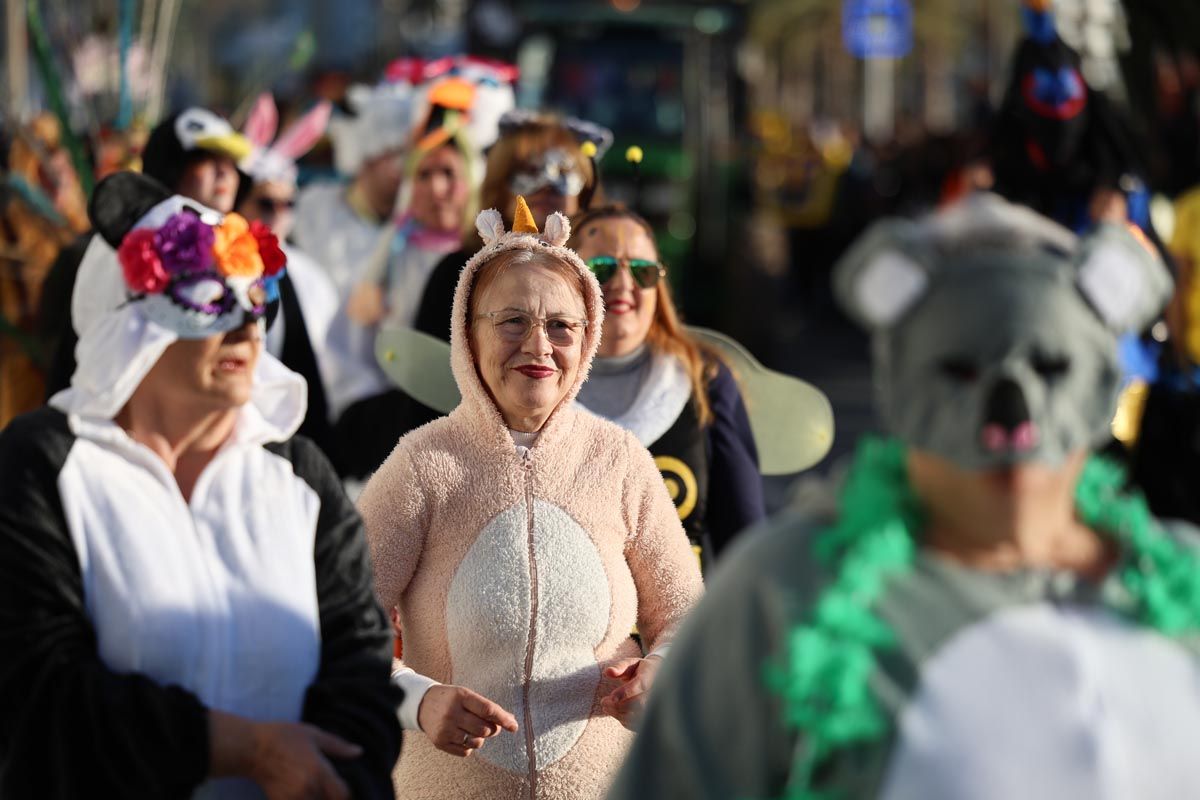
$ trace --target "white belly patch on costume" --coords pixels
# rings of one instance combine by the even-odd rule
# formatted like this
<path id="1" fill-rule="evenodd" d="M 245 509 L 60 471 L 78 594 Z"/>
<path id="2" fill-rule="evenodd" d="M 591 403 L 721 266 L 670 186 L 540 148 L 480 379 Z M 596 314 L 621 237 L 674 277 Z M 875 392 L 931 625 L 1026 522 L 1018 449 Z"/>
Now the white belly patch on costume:
<path id="1" fill-rule="evenodd" d="M 1186 649 L 1151 631 L 1134 626 L 1102 610 L 1043 604 L 1002 611 L 956 635 L 924 665 L 917 690 L 898 720 L 898 740 L 880 796 L 886 800 L 1009 800 L 1059 800 L 1063 798 L 1171 800 L 1195 795 L 1200 783 L 1200 761 L 1194 754 L 1200 734 L 1200 666 Z"/>
<path id="2" fill-rule="evenodd" d="M 452 580 L 447 599 L 447 633 L 455 683 L 477 691 L 513 713 L 523 727 L 515 734 L 505 732 L 488 741 L 476 756 L 516 774 L 529 771 L 525 714 L 525 672 L 531 626 L 534 634 L 529 700 L 536 767 L 542 769 L 563 757 L 576 743 L 587 725 L 601 673 L 593 652 L 607 633 L 611 602 L 610 588 L 601 556 L 589 534 L 562 509 L 540 500 L 534 500 L 533 569 L 531 569 L 527 506 L 522 502 L 496 516 L 485 526 L 464 558 Z M 536 621 L 530 624 L 536 602 Z"/>

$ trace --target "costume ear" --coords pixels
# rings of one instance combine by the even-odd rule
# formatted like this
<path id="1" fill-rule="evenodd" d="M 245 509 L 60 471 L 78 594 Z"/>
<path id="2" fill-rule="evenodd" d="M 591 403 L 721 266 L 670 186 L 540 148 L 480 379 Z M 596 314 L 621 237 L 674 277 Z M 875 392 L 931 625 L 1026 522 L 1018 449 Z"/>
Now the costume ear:
<path id="1" fill-rule="evenodd" d="M 266 147 L 274 137 L 277 129 L 278 121 L 278 112 L 271 93 L 265 92 L 258 96 L 244 126 L 243 134 L 257 147 Z"/>
<path id="2" fill-rule="evenodd" d="M 130 171 L 121 171 L 109 175 L 97 184 L 88 205 L 89 218 L 96 230 L 113 249 L 119 247 L 124 237 L 143 216 L 161 202 L 171 197 L 171 192 L 150 177 Z"/>
<path id="3" fill-rule="evenodd" d="M 489 246 L 497 241 L 505 232 L 503 220 L 499 212 L 494 209 L 487 209 L 479 213 L 476 220 L 476 228 L 480 235 L 485 246 Z"/>
<path id="4" fill-rule="evenodd" d="M 569 238 L 571 229 L 569 221 L 561 212 L 555 212 L 547 217 L 541 239 L 552 245 L 558 247 L 565 245 Z"/>
<path id="5" fill-rule="evenodd" d="M 1117 224 L 1104 224 L 1083 240 L 1077 260 L 1078 267 L 1077 282 L 1081 291 L 1107 326 L 1116 333 L 1140 332 L 1156 320 L 1169 299 L 1173 289 L 1172 279 L 1158 253 L 1140 230 Z"/>
<path id="6" fill-rule="evenodd" d="M 889 327 L 897 321 L 925 294 L 929 281 L 929 269 L 922 263 L 915 245 L 914 226 L 908 221 L 886 220 L 876 224 L 863 235 L 838 263 L 834 272 L 834 290 L 840 305 L 858 323 L 871 331 Z"/>
<path id="7" fill-rule="evenodd" d="M 271 149 L 293 161 L 297 160 L 306 153 L 317 143 L 324 132 L 332 112 L 332 104 L 326 100 L 315 106 L 287 128 Z"/>

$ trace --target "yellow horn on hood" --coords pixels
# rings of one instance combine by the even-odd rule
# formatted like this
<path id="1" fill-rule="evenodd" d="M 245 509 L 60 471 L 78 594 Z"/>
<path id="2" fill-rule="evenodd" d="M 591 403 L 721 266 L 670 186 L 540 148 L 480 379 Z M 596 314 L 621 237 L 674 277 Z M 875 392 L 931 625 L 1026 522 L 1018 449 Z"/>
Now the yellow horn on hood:
<path id="1" fill-rule="evenodd" d="M 540 234 L 537 225 L 524 197 L 518 195 L 516 202 L 512 232 L 517 233 L 523 233 Z"/>

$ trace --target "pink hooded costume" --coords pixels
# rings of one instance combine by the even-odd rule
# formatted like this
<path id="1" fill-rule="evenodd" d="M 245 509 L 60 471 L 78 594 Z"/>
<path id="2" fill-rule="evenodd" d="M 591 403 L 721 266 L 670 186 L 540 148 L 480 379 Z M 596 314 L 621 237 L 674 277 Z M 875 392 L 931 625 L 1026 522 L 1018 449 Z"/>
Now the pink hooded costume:
<path id="1" fill-rule="evenodd" d="M 563 247 L 570 227 L 562 215 L 551 215 L 543 235 L 504 231 L 499 214 L 487 210 L 476 222 L 486 244 L 463 269 L 452 308 L 451 359 L 463 402 L 448 415 L 405 435 L 362 493 L 358 503 L 366 525 L 379 597 L 385 608 L 399 607 L 406 667 L 433 681 L 465 686 L 500 704 L 518 718 L 519 732 L 502 732 L 466 759 L 443 753 L 418 731 L 407 737 L 394 778 L 399 798 L 600 798 L 606 791 L 634 734 L 600 710 L 600 700 L 617 687 L 601 673 L 614 660 L 642 655 L 630 632 L 635 623 L 649 649 L 663 646 L 702 591 L 700 575 L 679 518 L 650 455 L 633 435 L 572 403 L 598 347 L 603 313 L 599 284 L 575 253 Z M 543 250 L 569 263 L 583 276 L 588 323 L 576 383 L 547 420 L 532 448 L 518 448 L 477 372 L 469 344 L 468 298 L 481 265 L 505 249 Z"/>

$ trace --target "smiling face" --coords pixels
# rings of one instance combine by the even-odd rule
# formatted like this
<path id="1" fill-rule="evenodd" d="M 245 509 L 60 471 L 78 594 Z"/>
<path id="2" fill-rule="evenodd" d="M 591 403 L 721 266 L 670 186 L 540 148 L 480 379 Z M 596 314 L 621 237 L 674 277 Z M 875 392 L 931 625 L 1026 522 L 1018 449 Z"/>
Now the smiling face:
<path id="1" fill-rule="evenodd" d="M 635 281 L 627 265 L 630 260 L 637 259 L 656 262 L 658 258 L 657 248 L 650 234 L 635 220 L 625 217 L 607 217 L 586 223 L 577 236 L 579 256 L 585 261 L 598 256 L 610 256 L 620 260 L 621 266 L 602 287 L 605 312 L 602 337 L 598 355 L 602 357 L 622 356 L 632 352 L 645 342 L 651 328 L 657 307 L 657 287 L 643 288 Z"/>
<path id="2" fill-rule="evenodd" d="M 502 325 L 516 315 L 552 320 L 545 325 L 587 319 L 581 289 L 558 269 L 538 261 L 552 257 L 535 255 L 531 259 L 520 258 L 503 265 L 490 263 L 483 266 L 470 303 L 470 340 L 472 353 L 480 377 L 509 428 L 524 431 L 537 431 L 574 386 L 583 354 L 584 329 L 576 329 L 569 345 L 552 342 L 545 326 L 536 324 L 521 342 L 505 338 Z M 500 268 L 500 273 L 491 279 L 483 271 Z"/>
<path id="3" fill-rule="evenodd" d="M 255 368 L 262 349 L 262 337 L 257 323 L 249 322 L 234 330 L 200 339 L 181 339 L 171 344 L 143 379 L 137 391 L 140 396 L 152 396 L 169 407 L 195 409 L 205 412 L 232 410 L 250 401 Z"/>

